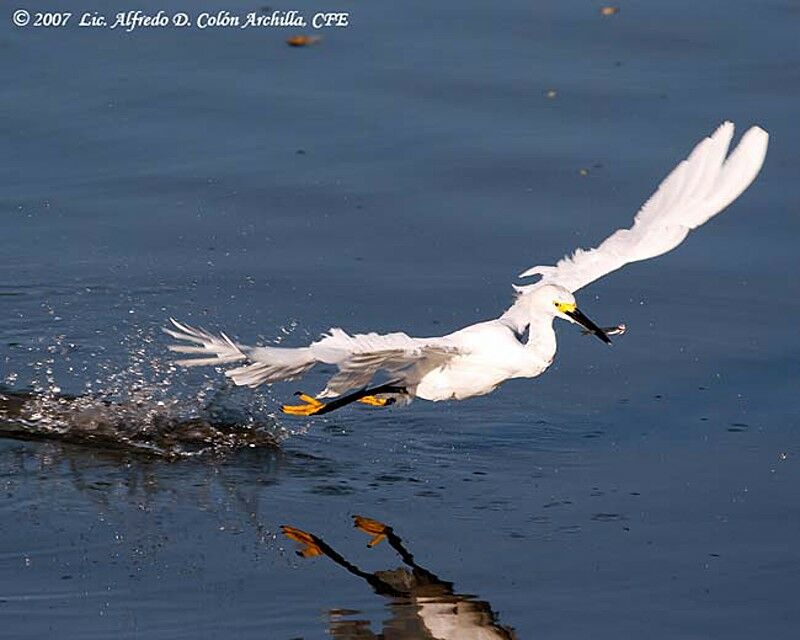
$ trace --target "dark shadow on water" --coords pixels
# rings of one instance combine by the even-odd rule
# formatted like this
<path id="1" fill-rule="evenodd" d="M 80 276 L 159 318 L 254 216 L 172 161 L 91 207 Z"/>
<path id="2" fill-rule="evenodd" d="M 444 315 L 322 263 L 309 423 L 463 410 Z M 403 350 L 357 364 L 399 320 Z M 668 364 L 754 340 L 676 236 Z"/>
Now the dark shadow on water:
<path id="1" fill-rule="evenodd" d="M 412 554 L 391 527 L 381 522 L 360 516 L 353 516 L 355 527 L 373 537 L 367 545 L 372 548 L 384 540 L 396 551 L 405 566 L 389 570 L 366 572 L 340 554 L 319 536 L 285 524 L 281 529 L 285 536 L 301 545 L 296 554 L 304 558 L 324 555 L 352 575 L 368 583 L 376 594 L 385 598 L 389 616 L 380 633 L 373 633 L 369 620 L 352 618 L 360 612 L 344 608 L 328 610 L 330 636 L 345 640 L 376 640 L 383 638 L 402 640 L 445 640 L 461 638 L 482 638 L 486 640 L 510 640 L 516 638 L 515 630 L 499 623 L 498 616 L 489 603 L 472 595 L 456 593 L 453 583 L 442 579 L 416 562 Z"/>
<path id="2" fill-rule="evenodd" d="M 69 444 L 87 445 L 104 450 L 110 454 L 136 454 L 168 459 L 226 453 L 244 448 L 276 448 L 287 434 L 273 419 L 254 420 L 212 400 L 193 415 L 178 404 L 143 400 L 116 402 L 90 395 L 73 396 L 53 393 L 39 394 L 0 387 L 0 437 L 28 440 L 51 440 Z"/>

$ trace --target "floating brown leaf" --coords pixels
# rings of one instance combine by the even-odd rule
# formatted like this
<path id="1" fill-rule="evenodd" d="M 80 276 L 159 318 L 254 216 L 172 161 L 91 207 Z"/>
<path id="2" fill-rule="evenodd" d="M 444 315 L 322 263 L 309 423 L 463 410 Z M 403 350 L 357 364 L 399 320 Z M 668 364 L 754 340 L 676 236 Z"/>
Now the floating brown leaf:
<path id="1" fill-rule="evenodd" d="M 290 46 L 294 47 L 298 47 L 309 46 L 315 44 L 320 41 L 320 37 L 316 36 L 302 35 L 295 35 L 288 38 L 286 42 Z"/>

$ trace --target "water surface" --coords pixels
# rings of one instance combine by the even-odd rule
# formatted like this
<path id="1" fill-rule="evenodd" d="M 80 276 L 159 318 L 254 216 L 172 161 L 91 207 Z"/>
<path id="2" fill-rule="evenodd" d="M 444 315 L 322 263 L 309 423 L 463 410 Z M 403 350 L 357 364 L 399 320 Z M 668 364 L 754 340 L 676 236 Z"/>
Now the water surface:
<path id="1" fill-rule="evenodd" d="M 391 526 L 422 569 L 450 586 L 433 597 L 459 603 L 493 628 L 514 628 L 517 637 L 791 638 L 799 622 L 794 596 L 800 586 L 797 413 L 800 295 L 797 278 L 798 52 L 792 2 L 625 4 L 609 19 L 587 3 L 345 3 L 354 24 L 305 49 L 288 48 L 282 31 L 33 31 L 0 20 L 4 158 L 0 166 L 0 377 L 6 391 L 89 397 L 145 413 L 115 424 L 150 438 L 149 419 L 167 405 L 174 420 L 226 420 L 233 429 L 269 424 L 280 446 L 213 447 L 197 456 L 161 456 L 78 441 L 0 439 L 0 636 L 12 638 L 285 638 L 360 637 L 424 637 L 416 601 L 388 596 L 326 556 L 301 558 L 279 527 L 286 524 L 317 536 L 366 575 L 389 571 L 397 581 L 415 572 L 386 541 L 370 549 L 350 518 L 359 514 Z M 602 325 L 625 322 L 630 329 L 611 349 L 560 326 L 557 363 L 540 380 L 511 382 L 490 396 L 450 405 L 416 403 L 406 410 L 349 409 L 311 423 L 274 416 L 295 383 L 258 391 L 230 390 L 214 370 L 184 372 L 170 367 L 159 328 L 172 316 L 252 342 L 302 344 L 329 327 L 432 335 L 499 314 L 510 301 L 512 276 L 624 226 L 665 173 L 723 119 L 764 126 L 773 136 L 762 176 L 733 206 L 668 256 L 629 268 L 581 292 L 581 307 Z M 168 0 L 139 3 L 144 10 L 187 10 Z M 229 11 L 257 10 L 252 3 L 227 0 Z M 324 381 L 322 371 L 302 382 L 312 392 Z"/>

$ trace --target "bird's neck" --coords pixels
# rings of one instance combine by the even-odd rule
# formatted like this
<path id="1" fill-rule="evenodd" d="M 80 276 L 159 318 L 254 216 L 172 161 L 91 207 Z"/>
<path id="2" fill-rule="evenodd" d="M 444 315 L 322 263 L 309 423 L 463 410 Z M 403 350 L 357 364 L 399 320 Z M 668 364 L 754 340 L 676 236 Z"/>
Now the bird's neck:
<path id="1" fill-rule="evenodd" d="M 526 348 L 534 352 L 544 360 L 551 360 L 556 352 L 556 336 L 552 326 L 554 318 L 552 315 L 540 314 L 536 314 L 529 317 L 528 332 L 528 339 L 526 344 Z"/>
<path id="2" fill-rule="evenodd" d="M 549 363 L 555 355 L 556 349 L 556 337 L 552 326 L 555 316 L 539 305 L 535 305 L 533 299 L 529 296 L 520 296 L 510 308 L 501 316 L 500 321 L 507 325 L 519 335 L 523 334 L 527 331 L 528 337 L 525 347 L 542 363 Z"/>

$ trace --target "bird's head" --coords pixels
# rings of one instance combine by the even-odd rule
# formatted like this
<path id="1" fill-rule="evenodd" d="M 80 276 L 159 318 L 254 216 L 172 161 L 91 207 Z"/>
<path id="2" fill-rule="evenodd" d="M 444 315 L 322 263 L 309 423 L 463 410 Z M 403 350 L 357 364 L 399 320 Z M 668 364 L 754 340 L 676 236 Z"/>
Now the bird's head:
<path id="1" fill-rule="evenodd" d="M 574 295 L 570 291 L 561 285 L 553 284 L 547 284 L 537 288 L 533 294 L 535 306 L 540 312 L 544 312 L 571 322 L 578 324 L 607 344 L 612 343 L 604 331 L 600 328 L 579 310 Z"/>

